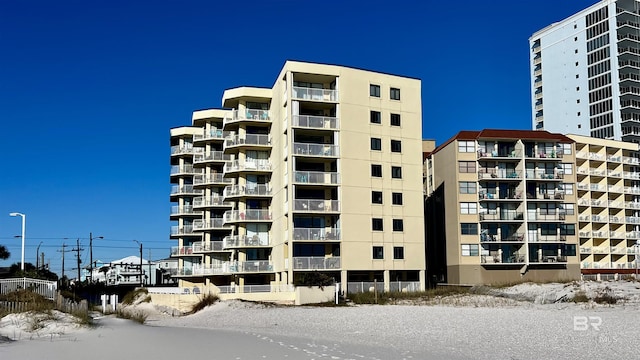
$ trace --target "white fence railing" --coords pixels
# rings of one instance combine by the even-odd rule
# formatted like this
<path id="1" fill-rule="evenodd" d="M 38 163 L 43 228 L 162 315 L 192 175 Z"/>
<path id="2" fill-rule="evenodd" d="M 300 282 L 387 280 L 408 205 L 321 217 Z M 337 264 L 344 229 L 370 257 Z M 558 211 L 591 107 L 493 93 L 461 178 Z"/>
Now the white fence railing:
<path id="1" fill-rule="evenodd" d="M 4 295 L 22 289 L 26 289 L 36 293 L 48 299 L 54 300 L 57 288 L 57 283 L 54 281 L 50 281 L 27 278 L 12 278 L 10 279 L 0 279 L 0 294 Z"/>

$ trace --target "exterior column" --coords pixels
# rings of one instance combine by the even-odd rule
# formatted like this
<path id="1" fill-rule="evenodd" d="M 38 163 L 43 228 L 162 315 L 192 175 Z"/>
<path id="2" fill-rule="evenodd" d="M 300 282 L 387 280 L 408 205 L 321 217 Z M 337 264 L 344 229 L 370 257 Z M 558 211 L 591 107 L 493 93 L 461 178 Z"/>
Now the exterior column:
<path id="1" fill-rule="evenodd" d="M 346 296 L 347 292 L 347 279 L 348 279 L 346 270 L 342 270 L 340 273 L 341 290 Z"/>
<path id="2" fill-rule="evenodd" d="M 383 272 L 384 290 L 385 292 L 389 292 L 390 290 L 390 271 L 388 270 L 384 270 Z"/>
<path id="3" fill-rule="evenodd" d="M 425 291 L 426 289 L 426 271 L 424 270 L 420 270 L 419 273 L 419 282 L 420 282 L 419 286 L 419 290 L 421 291 Z"/>

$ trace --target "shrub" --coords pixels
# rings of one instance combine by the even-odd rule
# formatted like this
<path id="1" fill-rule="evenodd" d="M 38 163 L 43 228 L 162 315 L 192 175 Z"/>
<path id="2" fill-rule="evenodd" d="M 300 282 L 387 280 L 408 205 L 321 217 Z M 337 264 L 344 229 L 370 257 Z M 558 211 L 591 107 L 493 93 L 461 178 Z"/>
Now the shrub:
<path id="1" fill-rule="evenodd" d="M 143 312 L 139 311 L 135 311 L 133 312 L 125 310 L 119 309 L 116 312 L 116 316 L 119 318 L 131 320 L 137 322 L 141 324 L 144 324 L 148 316 L 148 315 Z"/>
<path id="2" fill-rule="evenodd" d="M 323 273 L 319 272 L 312 272 L 308 273 L 302 273 L 295 283 L 296 286 L 304 286 L 308 287 L 317 286 L 321 288 L 325 286 L 331 286 L 335 282 L 333 278 Z"/>
<path id="3" fill-rule="evenodd" d="M 192 307 L 190 313 L 191 314 L 195 313 L 215 303 L 219 300 L 218 296 L 210 294 L 206 294 L 195 304 Z"/>
<path id="4" fill-rule="evenodd" d="M 583 291 L 580 291 L 576 292 L 571 300 L 572 302 L 577 303 L 584 303 L 589 301 L 589 299 L 585 292 Z"/>
<path id="5" fill-rule="evenodd" d="M 151 300 L 150 296 L 148 296 L 148 290 L 145 288 L 138 288 L 125 294 L 125 295 L 122 300 L 122 303 L 126 305 L 131 305 L 135 303 L 136 302 L 150 302 Z"/>
<path id="6" fill-rule="evenodd" d="M 618 299 L 614 296 L 611 295 L 607 293 L 605 293 L 599 295 L 594 298 L 594 301 L 599 304 L 616 304 Z"/>

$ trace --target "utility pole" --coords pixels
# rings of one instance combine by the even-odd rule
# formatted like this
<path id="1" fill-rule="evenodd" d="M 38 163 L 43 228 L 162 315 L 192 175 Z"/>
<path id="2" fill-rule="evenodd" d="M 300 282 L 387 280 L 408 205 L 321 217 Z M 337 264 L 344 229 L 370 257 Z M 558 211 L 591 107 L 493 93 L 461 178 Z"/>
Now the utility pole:
<path id="1" fill-rule="evenodd" d="M 151 273 L 152 270 L 151 265 L 151 249 L 148 249 L 148 269 L 149 267 L 148 276 L 148 285 L 156 285 L 151 283 L 151 278 L 152 280 Z"/>
<path id="2" fill-rule="evenodd" d="M 61 275 L 64 279 L 65 273 L 65 252 L 70 251 L 72 250 L 66 250 L 64 249 L 68 246 L 64 243 L 62 245 L 62 250 L 56 250 L 57 252 L 61 252 L 62 254 L 62 275 Z"/>
<path id="3" fill-rule="evenodd" d="M 142 260 L 143 252 L 143 247 L 142 242 L 139 241 L 134 239 L 133 241 L 139 244 L 140 258 L 140 287 L 144 287 L 143 280 L 144 273 L 143 268 L 143 258 Z"/>
<path id="4" fill-rule="evenodd" d="M 80 241 L 81 240 L 77 239 L 77 247 L 74 249 L 71 250 L 76 252 L 77 262 L 77 277 L 79 283 L 81 280 L 81 258 L 80 253 L 85 249 L 81 249 L 80 246 Z"/>

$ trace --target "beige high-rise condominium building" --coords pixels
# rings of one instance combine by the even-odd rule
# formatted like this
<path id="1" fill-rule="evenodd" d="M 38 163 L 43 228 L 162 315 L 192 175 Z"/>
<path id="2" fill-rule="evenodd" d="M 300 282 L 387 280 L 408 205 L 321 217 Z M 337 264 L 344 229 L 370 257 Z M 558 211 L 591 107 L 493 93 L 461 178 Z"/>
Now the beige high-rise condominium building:
<path id="1" fill-rule="evenodd" d="M 240 291 L 250 291 L 251 286 L 272 290 L 303 281 L 311 273 L 323 273 L 342 283 L 375 280 L 388 289 L 394 289 L 398 281 L 412 282 L 415 287 L 424 289 L 425 259 L 422 175 L 421 81 L 416 79 L 339 66 L 287 61 L 271 88 L 239 87 L 224 91 L 221 109 L 194 111 L 191 126 L 171 129 L 172 161 L 171 181 L 174 185 L 171 193 L 173 226 L 170 236 L 179 242 L 171 254 L 179 259 L 179 275 L 183 286 L 200 285 L 235 286 Z"/>
<path id="2" fill-rule="evenodd" d="M 498 130 L 462 131 L 427 155 L 426 161 L 427 223 L 427 270 L 430 281 L 460 284 L 492 284 L 526 280 L 563 280 L 578 279 L 580 275 L 575 205 L 575 146 L 573 140 L 565 136 L 544 131 Z"/>

